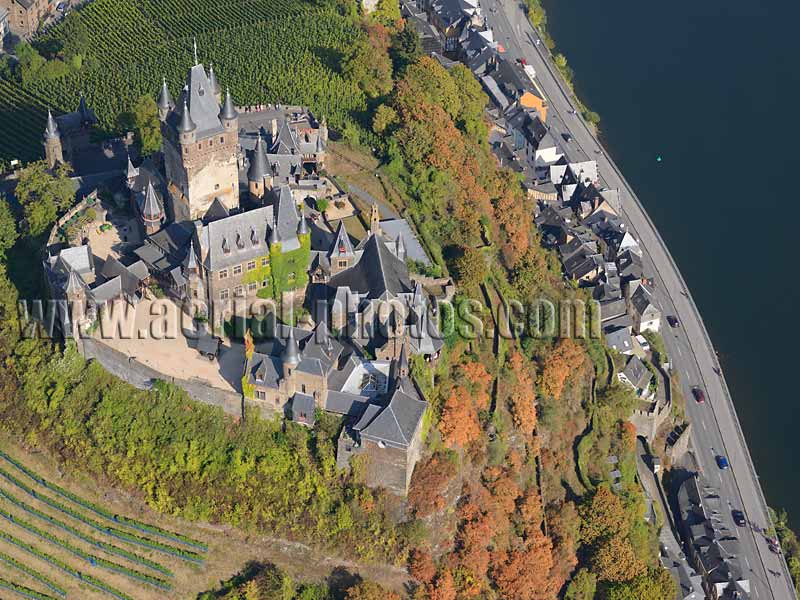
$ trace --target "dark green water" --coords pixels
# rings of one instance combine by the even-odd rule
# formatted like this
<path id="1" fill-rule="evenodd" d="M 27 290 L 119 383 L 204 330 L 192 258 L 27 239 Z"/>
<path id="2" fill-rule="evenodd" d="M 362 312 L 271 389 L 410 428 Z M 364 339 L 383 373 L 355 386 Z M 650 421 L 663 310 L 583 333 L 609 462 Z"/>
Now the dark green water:
<path id="1" fill-rule="evenodd" d="M 579 96 L 601 116 L 604 141 L 661 232 L 693 293 L 720 357 L 769 504 L 789 509 L 794 527 L 800 527 L 800 394 L 798 302 L 800 298 L 800 150 L 799 98 L 800 94 L 800 3 L 791 0 L 731 1 L 545 0 L 551 35 L 574 69 Z"/>

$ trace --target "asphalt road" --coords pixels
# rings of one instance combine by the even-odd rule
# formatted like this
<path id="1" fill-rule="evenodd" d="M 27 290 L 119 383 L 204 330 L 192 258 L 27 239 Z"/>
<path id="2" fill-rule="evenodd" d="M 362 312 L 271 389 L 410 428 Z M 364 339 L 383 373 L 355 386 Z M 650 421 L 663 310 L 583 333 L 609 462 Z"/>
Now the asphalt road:
<path id="1" fill-rule="evenodd" d="M 645 268 L 654 276 L 656 299 L 664 315 L 677 315 L 681 325 L 673 330 L 664 322 L 662 332 L 673 367 L 680 375 L 689 418 L 693 424 L 692 442 L 701 472 L 731 508 L 743 510 L 750 524 L 747 528 L 736 528 L 728 511 L 723 516 L 723 525 L 736 532 L 742 543 L 742 567 L 751 584 L 751 596 L 755 599 L 787 600 L 796 598 L 785 561 L 770 551 L 765 538 L 754 529 L 769 526 L 766 504 L 724 377 L 716 373 L 719 363 L 699 312 L 683 279 L 667 248 L 632 189 L 579 115 L 571 114 L 575 107 L 543 43 L 536 44 L 538 37 L 518 3 L 513 0 L 483 0 L 483 6 L 496 40 L 504 46 L 509 59 L 523 58 L 536 70 L 538 82 L 549 103 L 547 122 L 556 138 L 563 142 L 562 134 L 569 132 L 573 140 L 562 144 L 570 161 L 593 159 L 597 161 L 602 184 L 608 188 L 620 190 L 623 217 L 645 251 Z M 697 385 L 706 390 L 706 402 L 701 405 L 692 400 L 691 387 Z M 731 467 L 723 472 L 716 466 L 716 454 L 727 456 Z"/>

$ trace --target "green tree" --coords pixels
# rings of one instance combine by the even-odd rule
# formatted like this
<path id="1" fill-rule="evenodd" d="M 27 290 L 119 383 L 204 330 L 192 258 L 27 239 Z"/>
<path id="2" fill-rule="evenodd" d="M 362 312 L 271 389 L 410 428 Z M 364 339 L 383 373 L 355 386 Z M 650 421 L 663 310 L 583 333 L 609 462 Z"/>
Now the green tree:
<path id="1" fill-rule="evenodd" d="M 0 196 L 0 261 L 5 261 L 7 252 L 15 243 L 19 236 L 16 224 L 17 220 L 13 213 L 7 200 L 1 193 Z"/>
<path id="2" fill-rule="evenodd" d="M 564 600 L 593 600 L 596 594 L 597 580 L 596 576 L 585 568 L 580 568 L 570 582 L 565 593 Z"/>
<path id="3" fill-rule="evenodd" d="M 676 592 L 676 586 L 668 571 L 659 567 L 650 567 L 647 572 L 628 582 L 610 585 L 601 595 L 603 600 L 674 600 Z"/>
<path id="4" fill-rule="evenodd" d="M 487 274 L 488 270 L 486 258 L 480 250 L 472 247 L 467 247 L 463 249 L 463 254 L 455 260 L 455 265 L 456 277 L 459 284 L 467 289 L 476 287 L 484 280 Z"/>
<path id="5" fill-rule="evenodd" d="M 18 200 L 23 208 L 28 231 L 33 236 L 37 236 L 43 233 L 52 226 L 58 215 L 72 205 L 75 195 L 75 189 L 69 177 L 69 165 L 60 165 L 53 171 L 49 170 L 47 164 L 43 161 L 30 164 L 20 171 L 18 183 L 15 193 Z"/>
<path id="6" fill-rule="evenodd" d="M 487 136 L 487 130 L 484 118 L 484 110 L 488 102 L 488 98 L 482 89 L 481 85 L 469 69 L 464 65 L 459 63 L 450 70 L 449 74 L 455 83 L 460 97 L 460 109 L 456 119 L 457 126 L 475 141 L 483 142 Z"/>
<path id="7" fill-rule="evenodd" d="M 391 90 L 393 85 L 392 76 L 392 64 L 388 52 L 388 32 L 381 24 L 375 23 L 366 28 L 367 35 L 356 42 L 344 58 L 342 71 L 344 76 L 353 82 L 370 98 L 377 98 L 388 94 Z"/>
<path id="8" fill-rule="evenodd" d="M 410 24 L 406 23 L 404 27 L 393 36 L 390 51 L 396 77 L 402 76 L 408 66 L 413 63 L 420 57 L 421 53 L 420 39 L 415 29 Z"/>
<path id="9" fill-rule="evenodd" d="M 142 154 L 148 155 L 159 150 L 162 143 L 158 110 L 155 100 L 149 95 L 142 95 L 137 101 L 133 110 L 133 122 Z"/>
<path id="10" fill-rule="evenodd" d="M 37 51 L 34 47 L 24 42 L 17 45 L 15 49 L 18 61 L 18 66 L 20 75 L 23 82 L 27 83 L 39 77 L 41 71 L 47 62 Z"/>
<path id="11" fill-rule="evenodd" d="M 373 115 L 372 128 L 374 132 L 380 135 L 385 133 L 398 123 L 398 116 L 396 111 L 391 107 L 385 104 L 380 104 Z"/>

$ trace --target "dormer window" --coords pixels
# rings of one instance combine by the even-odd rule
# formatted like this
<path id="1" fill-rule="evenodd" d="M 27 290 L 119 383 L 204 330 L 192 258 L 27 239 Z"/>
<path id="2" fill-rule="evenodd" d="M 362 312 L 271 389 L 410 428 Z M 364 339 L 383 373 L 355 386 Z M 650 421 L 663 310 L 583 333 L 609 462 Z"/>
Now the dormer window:
<path id="1" fill-rule="evenodd" d="M 339 253 L 343 253 L 342 254 L 346 252 L 345 245 L 340 241 L 338 249 Z"/>
<path id="2" fill-rule="evenodd" d="M 243 239 L 242 238 L 241 234 L 237 233 L 236 244 L 238 249 L 240 250 L 244 248 L 245 244 Z"/>
<path id="3" fill-rule="evenodd" d="M 257 246 L 259 244 L 259 240 L 256 232 L 255 229 L 251 229 L 251 233 L 250 237 L 251 243 L 253 246 Z"/>
<path id="4" fill-rule="evenodd" d="M 222 248 L 223 252 L 227 254 L 230 253 L 230 246 L 228 241 L 227 238 L 223 238 L 222 241 Z"/>

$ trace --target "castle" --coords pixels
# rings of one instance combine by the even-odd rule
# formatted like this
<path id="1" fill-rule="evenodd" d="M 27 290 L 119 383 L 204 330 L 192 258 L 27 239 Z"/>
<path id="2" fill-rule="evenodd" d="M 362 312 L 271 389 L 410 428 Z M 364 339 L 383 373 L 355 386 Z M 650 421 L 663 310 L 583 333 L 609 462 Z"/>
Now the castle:
<path id="1" fill-rule="evenodd" d="M 212 312 L 229 318 L 226 308 L 235 303 L 248 307 L 262 300 L 305 299 L 313 329 L 277 324 L 270 339 L 258 340 L 242 357 L 241 391 L 248 405 L 314 427 L 316 411 L 327 411 L 345 418 L 338 451 L 338 464 L 345 469 L 353 456 L 364 456 L 369 481 L 404 495 L 419 454 L 426 403 L 410 375 L 410 355 L 435 361 L 444 343 L 428 313 L 435 309 L 421 284 L 413 281 L 406 265 L 408 243 L 418 243 L 406 223 L 405 238 L 396 221 L 382 223 L 377 206 L 373 205 L 366 237 L 354 242 L 342 221 L 332 230 L 318 214 L 313 222 L 306 214 L 315 199 L 331 190 L 321 175 L 329 135 L 326 123 L 302 107 L 271 106 L 237 110 L 228 89 L 223 93 L 213 69 L 194 62 L 176 102 L 164 80 L 157 102 L 163 140 L 161 156 L 135 166 L 129 157 L 120 186 L 139 229 L 127 233 L 122 254 L 97 255 L 86 237 L 78 244 L 53 243 L 44 264 L 53 296 L 69 300 L 75 323 L 85 327 L 103 307 L 116 302 L 138 303 L 154 285 L 196 318 L 206 320 Z M 96 118 L 82 97 L 78 111 L 55 118 L 49 115 L 44 136 L 45 156 L 51 167 L 68 160 L 75 147 L 85 144 Z"/>

